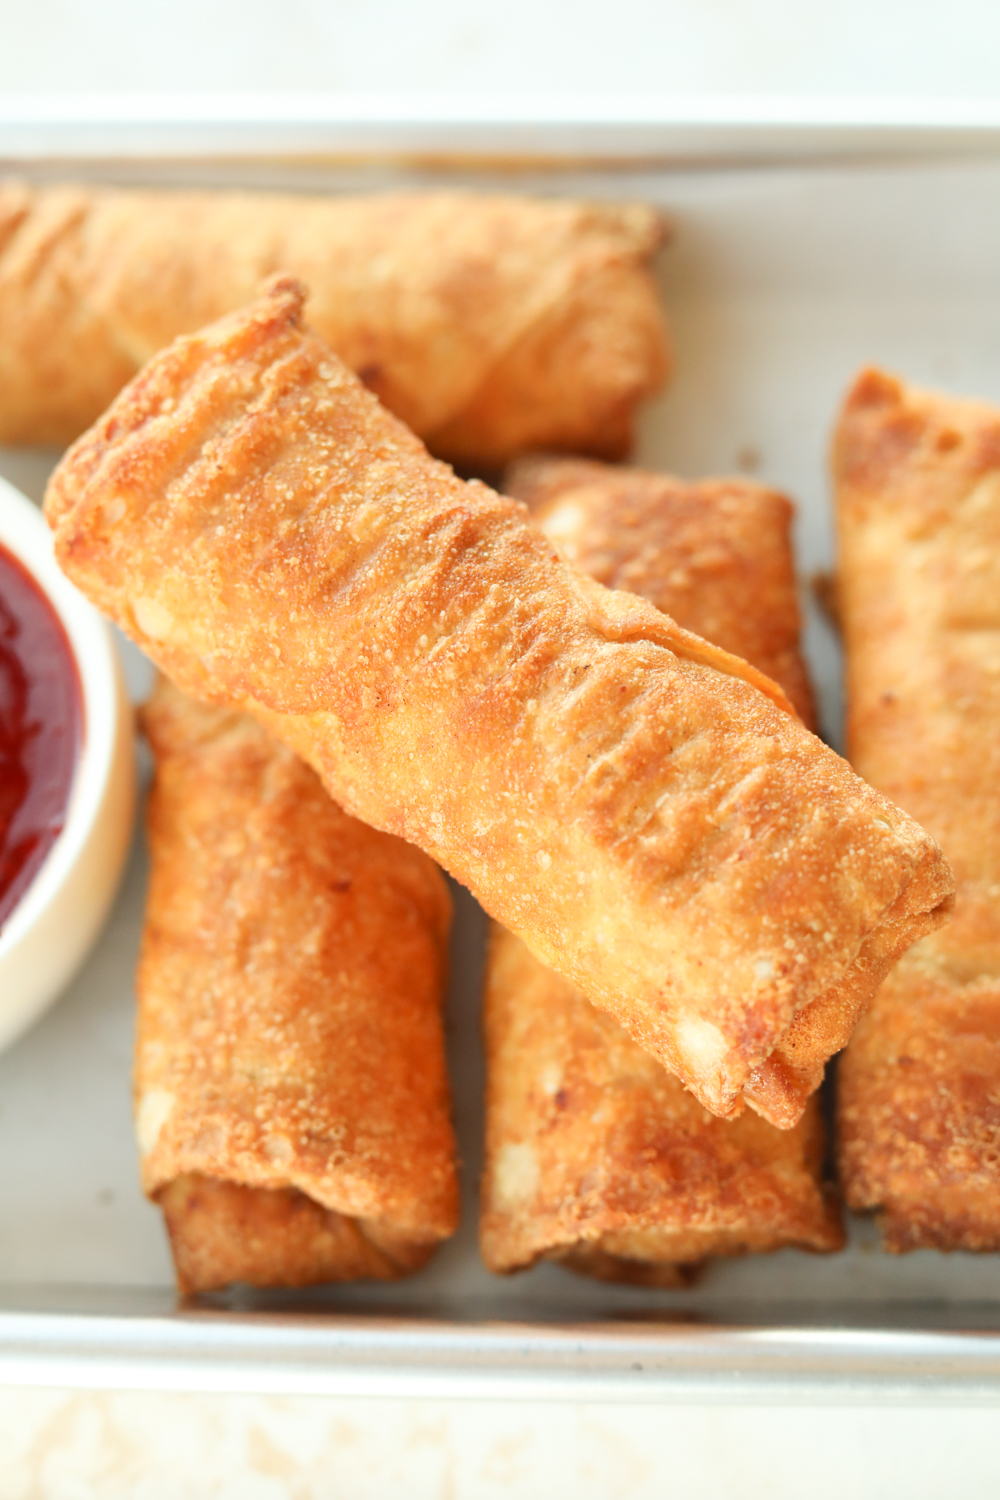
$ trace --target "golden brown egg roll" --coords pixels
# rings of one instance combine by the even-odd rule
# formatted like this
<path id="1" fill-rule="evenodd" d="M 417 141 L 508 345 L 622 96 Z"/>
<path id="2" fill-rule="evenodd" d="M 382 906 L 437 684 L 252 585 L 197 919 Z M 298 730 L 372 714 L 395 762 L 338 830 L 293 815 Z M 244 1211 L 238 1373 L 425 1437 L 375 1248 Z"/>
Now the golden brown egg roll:
<path id="1" fill-rule="evenodd" d="M 843 1246 L 843 1234 L 834 1193 L 823 1180 L 823 1129 L 815 1097 L 794 1129 L 782 1132 L 750 1112 L 731 1122 L 717 1120 L 614 1021 L 531 955 L 521 942 L 496 926 L 488 960 L 484 1022 L 487 1062 L 486 1158 L 480 1228 L 483 1257 L 492 1271 L 515 1271 L 544 1256 L 599 1277 L 658 1285 L 684 1284 L 686 1268 L 710 1256 L 769 1251 L 789 1244 L 826 1252 Z M 685 625 L 770 669 L 805 715 L 812 713 L 812 697 L 799 646 L 800 625 L 790 538 L 791 502 L 749 481 L 724 480 L 688 485 L 669 477 L 568 459 L 540 458 L 521 461 L 506 476 L 504 489 L 528 502 L 535 520 L 574 563 L 606 583 L 633 587 Z"/>
<path id="2" fill-rule="evenodd" d="M 778 687 L 747 664 L 690 634 L 637 596 L 608 591 L 568 566 L 518 503 L 453 475 L 301 324 L 302 288 L 280 279 L 253 306 L 158 355 L 56 469 L 46 499 L 60 563 L 77 584 L 189 692 L 251 710 L 317 768 L 330 793 L 350 814 L 418 845 L 459 879 L 540 958 L 613 1015 L 718 1114 L 735 1114 L 747 1100 L 774 1122 L 790 1126 L 889 965 L 948 912 L 953 879 L 937 844 L 801 726 Z"/>
<path id="3" fill-rule="evenodd" d="M 687 629 L 753 664 L 782 687 L 807 728 L 815 728 L 815 704 L 800 648 L 800 620 L 791 539 L 794 508 L 786 496 L 748 480 L 727 478 L 688 483 L 676 477 L 578 459 L 543 456 L 526 457 L 508 468 L 503 491 L 526 503 L 535 520 L 571 563 L 608 588 L 640 594 Z"/>
<path id="4" fill-rule="evenodd" d="M 181 1292 L 203 1291 L 237 1281 L 274 1287 L 367 1277 L 394 1278 L 419 1268 L 458 1222 L 457 1180 L 443 1042 L 442 1009 L 450 902 L 441 874 L 422 852 L 351 818 L 329 799 L 313 770 L 248 716 L 201 704 L 163 682 L 142 715 L 157 765 L 148 814 L 152 872 L 138 979 L 139 1008 L 135 1092 L 143 1187 L 165 1211 Z"/>
<path id="5" fill-rule="evenodd" d="M 955 869 L 958 888 L 953 922 L 916 946 L 883 985 L 840 1063 L 839 1076 L 840 1165 L 849 1204 L 860 1210 L 879 1210 L 886 1248 L 1000 1250 L 1000 410 L 919 390 L 871 369 L 860 376 L 847 398 L 835 439 L 840 609 L 846 649 L 849 753 L 858 770 L 916 817 L 939 839 Z"/>
<path id="6" fill-rule="evenodd" d="M 780 1130 L 750 1111 L 731 1122 L 712 1116 L 681 1083 L 576 989 L 537 961 L 514 935 L 494 924 L 489 951 L 484 1021 L 487 1058 L 486 1160 L 481 1199 L 480 1241 L 484 1262 L 493 1272 L 513 1272 L 546 1257 L 598 1278 L 665 1286 L 685 1284 L 685 1270 L 707 1257 L 767 1251 L 789 1244 L 821 1252 L 842 1248 L 843 1234 L 834 1193 L 823 1181 L 823 1130 L 815 1095 L 807 1101 L 804 1117 L 791 1130 Z"/>
<path id="7" fill-rule="evenodd" d="M 650 207 L 441 192 L 335 197 L 26 186 L 0 184 L 0 442 L 68 444 L 89 426 L 152 353 L 250 300 L 262 278 L 281 270 L 301 276 L 311 288 L 313 326 L 388 406 L 444 457 L 471 466 L 493 466 L 527 447 L 542 445 L 620 457 L 629 449 L 635 406 L 664 382 L 670 361 L 664 319 L 648 261 L 666 236 L 662 218 Z"/>

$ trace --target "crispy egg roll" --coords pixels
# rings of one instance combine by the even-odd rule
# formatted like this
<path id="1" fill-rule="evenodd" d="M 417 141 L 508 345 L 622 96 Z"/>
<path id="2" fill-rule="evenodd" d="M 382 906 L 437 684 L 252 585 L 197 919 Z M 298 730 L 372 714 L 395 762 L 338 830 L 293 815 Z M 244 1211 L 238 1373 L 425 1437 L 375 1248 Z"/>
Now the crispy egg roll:
<path id="1" fill-rule="evenodd" d="M 0 185 L 0 442 L 68 444 L 90 425 L 154 351 L 251 300 L 262 278 L 283 270 L 302 277 L 310 287 L 312 324 L 353 370 L 440 455 L 469 466 L 491 466 L 538 444 L 620 458 L 630 445 L 634 409 L 667 377 L 669 354 L 664 318 L 648 262 L 665 237 L 664 220 L 650 207 L 441 192 L 335 197 L 43 187 Z"/>
<path id="2" fill-rule="evenodd" d="M 794 1129 L 782 1131 L 750 1112 L 731 1122 L 717 1120 L 617 1024 L 530 954 L 517 938 L 495 926 L 488 959 L 484 1021 L 487 1061 L 486 1155 L 480 1228 L 483 1257 L 491 1270 L 507 1273 L 548 1257 L 590 1275 L 651 1285 L 683 1285 L 689 1267 L 710 1256 L 770 1251 L 789 1244 L 823 1252 L 841 1248 L 844 1238 L 834 1192 L 823 1180 L 824 1132 L 815 1097 Z M 725 480 L 689 485 L 670 477 L 573 460 L 524 459 L 507 474 L 504 489 L 528 503 L 535 520 L 574 563 L 606 583 L 633 587 L 684 625 L 771 670 L 804 715 L 812 715 L 812 697 L 798 642 L 800 625 L 790 538 L 791 502 L 749 481 Z"/>
<path id="3" fill-rule="evenodd" d="M 1000 1250 L 1000 410 L 919 390 L 871 369 L 860 376 L 847 398 L 834 443 L 839 545 L 839 601 L 846 650 L 849 753 L 858 770 L 937 836 L 956 870 L 957 892 L 954 921 L 918 944 L 885 982 L 839 1064 L 840 1165 L 848 1201 L 857 1210 L 878 1210 L 887 1249 Z"/>
<path id="4" fill-rule="evenodd" d="M 486 1161 L 481 1200 L 480 1241 L 484 1262 L 494 1272 L 518 1271 L 545 1257 L 599 1278 L 662 1286 L 683 1285 L 689 1269 L 707 1257 L 767 1251 L 790 1245 L 823 1252 L 842 1248 L 843 1234 L 834 1192 L 823 1180 L 824 1138 L 816 1096 L 809 1098 L 802 1119 L 791 1130 L 780 1130 L 749 1110 L 734 1122 L 716 1118 L 609 1016 L 595 1009 L 579 991 L 537 961 L 513 934 L 494 924 L 489 951 L 484 1018 L 487 1061 Z"/>
<path id="5" fill-rule="evenodd" d="M 504 491 L 527 504 L 535 520 L 571 563 L 607 587 L 639 594 L 688 629 L 749 662 L 781 685 L 806 727 L 815 728 L 815 704 L 800 648 L 801 626 L 791 540 L 794 508 L 786 496 L 748 480 L 723 478 L 687 483 L 673 476 L 611 466 L 582 459 L 533 456 L 512 465 L 505 476 Z"/>
<path id="6" fill-rule="evenodd" d="M 164 1210 L 182 1293 L 202 1291 L 239 1281 L 271 1288 L 366 1277 L 395 1278 L 419 1268 L 457 1225 L 457 1179 L 443 1043 L 442 1008 L 450 902 L 441 874 L 423 853 L 348 816 L 328 797 L 315 773 L 249 716 L 199 703 L 162 681 L 142 716 L 157 765 L 148 814 L 151 878 L 138 980 L 139 1011 L 135 1087 L 143 1188 Z"/>
<path id="7" fill-rule="evenodd" d="M 736 1114 L 747 1100 L 776 1123 L 791 1125 L 879 981 L 902 951 L 945 917 L 953 878 L 935 842 L 802 727 L 781 690 L 753 667 L 685 631 L 643 599 L 609 591 L 570 567 L 515 501 L 457 478 L 366 390 L 320 339 L 302 326 L 302 287 L 280 278 L 248 309 L 160 353 L 56 469 L 46 499 L 61 564 L 83 591 L 191 693 L 250 710 L 315 766 L 331 794 L 350 814 L 416 844 L 447 868 L 539 957 L 614 1016 L 719 1115 Z"/>

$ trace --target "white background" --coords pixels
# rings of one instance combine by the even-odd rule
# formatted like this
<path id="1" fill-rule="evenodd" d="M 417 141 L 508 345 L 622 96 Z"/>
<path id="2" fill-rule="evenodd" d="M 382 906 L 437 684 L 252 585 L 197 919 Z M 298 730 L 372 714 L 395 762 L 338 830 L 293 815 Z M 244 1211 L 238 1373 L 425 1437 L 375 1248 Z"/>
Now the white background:
<path id="1" fill-rule="evenodd" d="M 278 90 L 471 94 L 820 94 L 995 98 L 1000 92 L 1000 9 L 995 0 L 711 0 L 381 0 L 3 0 L 0 4 L 0 92 Z"/>

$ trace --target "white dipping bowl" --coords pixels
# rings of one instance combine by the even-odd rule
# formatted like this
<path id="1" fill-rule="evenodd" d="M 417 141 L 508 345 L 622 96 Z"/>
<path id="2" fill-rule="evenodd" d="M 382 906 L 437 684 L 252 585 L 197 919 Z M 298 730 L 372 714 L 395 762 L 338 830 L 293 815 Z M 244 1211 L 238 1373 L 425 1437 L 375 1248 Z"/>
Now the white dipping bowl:
<path id="1" fill-rule="evenodd" d="M 54 559 L 51 533 L 39 510 L 12 486 L 0 478 L 0 543 L 21 563 L 39 587 L 62 623 L 76 664 L 82 695 L 82 736 L 63 827 L 34 878 L 0 930 L 0 1048 L 8 1046 L 61 993 L 89 951 L 110 909 L 128 853 L 135 806 L 135 758 L 131 712 L 110 627 L 59 569 Z"/>

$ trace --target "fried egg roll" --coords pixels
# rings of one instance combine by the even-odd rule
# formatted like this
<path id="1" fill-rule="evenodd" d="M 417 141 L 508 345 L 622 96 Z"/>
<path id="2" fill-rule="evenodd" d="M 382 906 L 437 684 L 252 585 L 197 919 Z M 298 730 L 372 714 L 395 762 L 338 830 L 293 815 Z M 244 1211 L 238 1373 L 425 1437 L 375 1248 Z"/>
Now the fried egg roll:
<path id="1" fill-rule="evenodd" d="M 734 1122 L 716 1118 L 609 1016 L 595 1009 L 579 991 L 537 961 L 514 935 L 494 924 L 489 951 L 484 1019 L 487 1060 L 486 1162 L 481 1199 L 480 1241 L 484 1262 L 493 1272 L 515 1272 L 545 1257 L 600 1278 L 667 1287 L 685 1284 L 688 1269 L 708 1257 L 767 1251 L 790 1245 L 823 1252 L 842 1248 L 843 1236 L 835 1195 L 823 1179 L 823 1129 L 815 1095 L 795 1128 L 781 1131 L 749 1110 Z"/>
<path id="2" fill-rule="evenodd" d="M 781 685 L 806 727 L 815 728 L 815 704 L 800 648 L 800 619 L 791 540 L 794 508 L 786 496 L 748 480 L 723 478 L 687 483 L 675 477 L 577 459 L 535 455 L 512 465 L 505 476 L 504 491 L 527 504 L 535 520 L 571 563 L 608 588 L 640 594 L 681 625 L 752 664 Z"/>
<path id="3" fill-rule="evenodd" d="M 737 1114 L 746 1100 L 778 1124 L 791 1125 L 890 964 L 948 912 L 953 878 L 935 842 L 802 727 L 779 687 L 747 664 L 683 630 L 645 600 L 607 590 L 570 567 L 517 503 L 439 464 L 301 321 L 303 289 L 281 278 L 250 308 L 161 352 L 57 467 L 46 500 L 61 565 L 187 691 L 252 711 L 315 767 L 333 798 L 354 816 L 422 847 L 539 957 L 614 1016 L 719 1115 Z"/>
<path id="4" fill-rule="evenodd" d="M 480 1225 L 483 1256 L 490 1269 L 505 1273 L 549 1257 L 587 1274 L 649 1285 L 683 1285 L 687 1268 L 710 1256 L 769 1251 L 789 1244 L 825 1252 L 842 1247 L 843 1233 L 834 1194 L 823 1178 L 824 1133 L 815 1097 L 794 1129 L 782 1131 L 749 1112 L 732 1122 L 717 1120 L 617 1024 L 530 954 L 517 938 L 495 926 L 488 959 L 484 1022 L 487 1060 L 486 1156 Z M 790 540 L 791 502 L 758 485 L 736 480 L 687 485 L 674 478 L 571 460 L 525 460 L 506 475 L 505 490 L 527 501 L 537 522 L 573 562 L 604 582 L 632 586 L 685 625 L 770 668 L 805 714 L 812 713 L 812 698 L 798 643 L 800 625 Z"/>
<path id="5" fill-rule="evenodd" d="M 89 426 L 153 352 L 251 300 L 262 278 L 282 270 L 302 277 L 310 287 L 313 326 L 386 404 L 443 456 L 471 467 L 496 465 L 527 447 L 542 445 L 621 457 L 630 445 L 634 409 L 664 382 L 670 357 L 663 313 L 648 262 L 666 236 L 662 218 L 650 207 L 433 191 L 340 197 L 26 186 L 0 184 L 0 442 L 68 444 Z"/>
<path id="6" fill-rule="evenodd" d="M 143 1188 L 164 1209 L 181 1291 L 190 1294 L 238 1281 L 272 1288 L 363 1277 L 396 1278 L 419 1268 L 457 1224 L 457 1179 L 443 1043 L 442 1006 L 451 901 L 440 873 L 423 853 L 350 817 L 331 801 L 314 772 L 250 717 L 199 703 L 163 681 L 144 710 L 143 721 L 157 764 L 148 813 L 151 877 L 139 973 L 135 1102 Z"/>
<path id="7" fill-rule="evenodd" d="M 862 374 L 847 398 L 835 439 L 840 609 L 846 649 L 849 753 L 858 771 L 922 822 L 940 841 L 955 869 L 958 886 L 953 922 L 919 943 L 884 983 L 840 1063 L 839 1074 L 840 1166 L 848 1202 L 857 1210 L 878 1210 L 887 1249 L 1000 1250 L 1000 410 L 919 390 L 872 369 Z"/>

